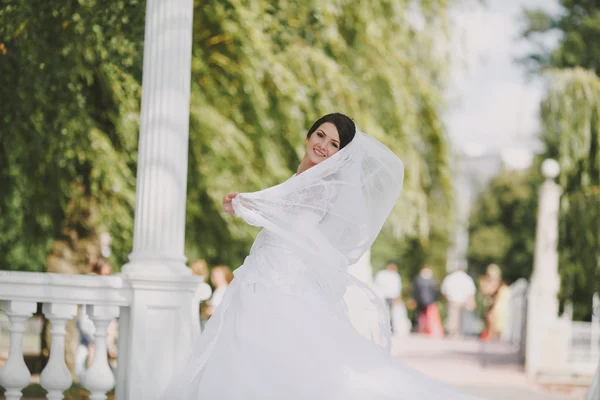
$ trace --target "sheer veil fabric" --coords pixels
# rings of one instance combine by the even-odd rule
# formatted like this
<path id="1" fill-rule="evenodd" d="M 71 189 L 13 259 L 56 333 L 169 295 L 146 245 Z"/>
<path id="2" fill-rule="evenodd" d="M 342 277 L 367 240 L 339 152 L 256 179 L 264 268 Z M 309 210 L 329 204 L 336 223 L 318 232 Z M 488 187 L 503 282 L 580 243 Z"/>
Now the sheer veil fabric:
<path id="1" fill-rule="evenodd" d="M 372 245 L 401 193 L 404 174 L 403 162 L 383 144 L 357 130 L 355 137 L 348 145 L 328 159 L 281 184 L 259 192 L 239 194 L 234 200 L 233 204 L 236 214 L 252 225 L 259 226 L 286 240 L 298 256 L 306 261 L 307 270 L 322 287 L 322 297 L 331 304 L 340 304 L 359 332 L 389 350 L 391 346 L 391 332 L 386 308 L 378 297 L 363 283 L 348 273 L 348 266 L 356 262 Z"/>
<path id="2" fill-rule="evenodd" d="M 357 130 L 355 137 L 346 147 L 320 163 L 276 186 L 256 192 L 239 194 L 233 201 L 234 213 L 250 224 L 262 228 L 245 262 L 238 268 L 221 304 L 209 321 L 182 369 L 175 374 L 162 399 L 197 400 L 203 399 L 252 400 L 280 399 L 295 400 L 311 399 L 334 400 L 464 400 L 471 399 L 438 382 L 431 380 L 407 367 L 390 355 L 391 330 L 386 307 L 370 288 L 348 273 L 348 266 L 356 262 L 371 247 L 401 193 L 405 169 L 400 159 L 380 142 Z"/>

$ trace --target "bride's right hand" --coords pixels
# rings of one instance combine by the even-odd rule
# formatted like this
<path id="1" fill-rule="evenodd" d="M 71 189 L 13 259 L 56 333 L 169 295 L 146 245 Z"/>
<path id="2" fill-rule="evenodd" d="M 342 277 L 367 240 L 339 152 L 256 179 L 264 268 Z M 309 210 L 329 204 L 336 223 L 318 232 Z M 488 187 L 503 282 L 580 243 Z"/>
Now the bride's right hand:
<path id="1" fill-rule="evenodd" d="M 237 193 L 230 193 L 223 198 L 223 210 L 225 213 L 229 213 L 235 215 L 235 212 L 232 205 L 232 200 L 239 194 Z"/>

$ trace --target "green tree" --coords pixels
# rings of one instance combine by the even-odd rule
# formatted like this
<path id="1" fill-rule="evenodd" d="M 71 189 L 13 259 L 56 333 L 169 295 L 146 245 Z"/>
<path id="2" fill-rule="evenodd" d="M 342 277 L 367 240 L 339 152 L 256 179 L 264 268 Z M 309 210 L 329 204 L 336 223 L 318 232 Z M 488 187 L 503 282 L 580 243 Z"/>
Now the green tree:
<path id="1" fill-rule="evenodd" d="M 538 9 L 527 9 L 524 14 L 525 20 L 525 27 L 523 31 L 523 36 L 534 45 L 535 49 L 524 58 L 525 63 L 534 70 L 538 71 L 547 67 L 560 68 L 567 68 L 582 67 L 600 73 L 600 5 L 596 1 L 566 0 L 560 0 L 561 9 L 559 13 L 554 14 Z M 548 46 L 548 36 L 555 33 L 559 38 L 558 46 Z"/>
<path id="2" fill-rule="evenodd" d="M 192 111 L 192 173 L 199 178 L 190 180 L 192 185 L 202 182 L 212 205 L 201 213 L 201 204 L 193 206 L 199 210 L 188 212 L 188 239 L 202 237 L 201 229 L 209 224 L 225 225 L 217 213 L 223 193 L 232 190 L 255 190 L 285 179 L 295 171 L 303 151 L 303 134 L 315 119 L 325 112 L 341 110 L 353 116 L 361 128 L 382 140 L 404 158 L 407 173 L 402 205 L 398 206 L 383 236 L 394 242 L 407 235 L 428 239 L 430 235 L 431 197 L 436 192 L 442 203 L 449 204 L 451 188 L 448 170 L 448 144 L 438 113 L 442 106 L 441 94 L 445 84 L 445 55 L 431 58 L 435 37 L 446 29 L 445 7 L 443 2 L 425 2 L 419 6 L 427 24 L 423 30 L 413 29 L 407 13 L 408 2 L 382 2 L 340 1 L 333 4 L 318 2 L 280 2 L 276 5 L 259 1 L 249 3 L 233 2 L 227 6 L 211 2 L 196 9 L 193 100 Z M 213 235 L 215 244 L 199 243 L 199 254 L 212 254 L 221 258 L 230 239 Z M 231 226 L 232 239 L 248 240 L 252 231 L 234 221 L 226 220 Z M 437 225 L 446 230 L 450 212 L 446 207 Z M 223 131 L 228 142 L 223 143 L 222 138 L 206 133 Z"/>
<path id="3" fill-rule="evenodd" d="M 469 225 L 469 239 L 468 257 L 469 265 L 475 276 L 484 274 L 486 266 L 492 263 L 498 264 L 502 268 L 503 276 L 507 283 L 511 283 L 522 277 L 529 279 L 533 268 L 533 259 L 535 243 L 536 215 L 538 196 L 538 187 L 541 179 L 538 172 L 539 168 L 533 167 L 529 170 L 521 171 L 505 170 L 491 180 L 486 189 L 481 193 L 476 202 L 471 213 Z"/>
<path id="4" fill-rule="evenodd" d="M 589 318 L 591 311 L 591 294 L 600 289 L 597 284 L 600 265 L 600 248 L 597 241 L 600 230 L 600 217 L 598 213 L 598 188 L 600 184 L 600 152 L 598 119 L 600 87 L 598 76 L 600 72 L 600 4 L 593 1 L 561 0 L 562 11 L 554 16 L 539 10 L 526 10 L 524 37 L 538 48 L 526 57 L 525 61 L 535 72 L 543 74 L 548 83 L 548 93 L 542 104 L 541 114 L 543 125 L 541 137 L 546 146 L 545 156 L 558 159 L 561 166 L 560 182 L 564 189 L 561 205 L 560 244 L 560 265 L 562 281 L 562 300 L 571 299 L 574 304 L 575 318 Z M 558 34 L 558 44 L 554 47 L 543 46 L 550 33 Z"/>
<path id="5" fill-rule="evenodd" d="M 560 268 L 562 281 L 561 296 L 563 300 L 571 300 L 574 305 L 574 314 L 576 318 L 590 318 L 592 310 L 592 294 L 600 289 L 598 285 L 600 274 L 600 98 L 600 80 L 593 71 L 576 68 L 575 69 L 553 70 L 548 73 L 549 85 L 548 93 L 542 104 L 543 140 L 546 146 L 547 155 L 556 158 L 562 167 L 559 180 L 564 191 L 561 202 L 560 247 Z"/>
<path id="6" fill-rule="evenodd" d="M 279 182 L 293 173 L 302 154 L 303 134 L 314 119 L 327 112 L 342 111 L 354 117 L 363 130 L 383 141 L 402 157 L 406 166 L 405 191 L 382 235 L 382 240 L 400 245 L 415 239 L 429 247 L 432 239 L 443 245 L 449 229 L 451 210 L 441 205 L 451 203 L 448 142 L 440 116 L 447 76 L 448 54 L 440 50 L 440 40 L 447 37 L 446 0 L 369 2 L 361 0 L 326 2 L 212 0 L 194 3 L 189 179 L 186 234 L 187 256 L 238 265 L 243 259 L 255 230 L 219 211 L 224 192 L 256 190 Z M 49 253 L 72 272 L 85 270 L 84 260 L 93 257 L 97 234 L 106 229 L 113 237 L 115 267 L 123 264 L 131 248 L 145 2 L 117 0 L 106 4 L 93 0 L 36 3 L 6 0 L 0 12 L 0 98 L 14 100 L 0 105 L 0 269 L 43 270 Z M 414 25 L 415 17 L 421 17 L 422 24 Z"/>
<path id="7" fill-rule="evenodd" d="M 78 1 L 33 3 L 6 0 L 0 10 L 0 41 L 2 48 L 0 55 L 0 98 L 8 100 L 0 103 L 0 248 L 0 268 L 20 270 L 44 270 L 46 258 L 52 248 L 54 256 L 70 261 L 55 270 L 75 272 L 86 269 L 88 259 L 94 255 L 95 238 L 100 230 L 108 230 L 113 237 L 117 264 L 122 263 L 131 245 L 132 208 L 134 195 L 134 180 L 141 65 L 141 52 L 144 13 L 140 2 L 133 0 L 101 5 L 95 1 Z"/>

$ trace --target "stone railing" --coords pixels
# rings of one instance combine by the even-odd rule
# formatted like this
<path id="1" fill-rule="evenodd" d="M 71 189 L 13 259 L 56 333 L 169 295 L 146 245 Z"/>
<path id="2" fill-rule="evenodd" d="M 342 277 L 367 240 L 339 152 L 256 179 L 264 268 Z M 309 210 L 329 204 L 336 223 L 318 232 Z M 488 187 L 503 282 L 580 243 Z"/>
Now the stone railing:
<path id="1" fill-rule="evenodd" d="M 570 330 L 570 342 L 567 356 L 569 362 L 579 363 L 577 362 L 592 363 L 594 366 L 600 357 L 600 325 L 598 321 L 588 322 L 573 321 Z"/>
<path id="2" fill-rule="evenodd" d="M 587 400 L 600 400 L 600 359 L 596 368 L 596 371 L 591 384 L 589 390 L 587 397 Z M 594 319 L 597 324 L 600 319 L 600 304 L 595 307 L 594 312 Z"/>
<path id="3" fill-rule="evenodd" d="M 510 293 L 506 328 L 502 335 L 502 340 L 511 344 L 518 353 L 521 362 L 525 362 L 525 344 L 526 334 L 527 312 L 527 297 L 529 282 L 522 277 L 509 286 Z"/>
<path id="4" fill-rule="evenodd" d="M 95 350 L 92 363 L 83 376 L 82 384 L 90 393 L 90 400 L 106 400 L 106 393 L 117 386 L 117 398 L 123 399 L 135 397 L 131 395 L 119 395 L 119 383 L 130 385 L 129 371 L 118 370 L 118 382 L 109 364 L 107 353 L 107 328 L 110 322 L 124 313 L 127 315 L 133 299 L 134 291 L 127 279 L 120 276 L 69 275 L 63 274 L 15 272 L 0 271 L 0 300 L 2 310 L 10 322 L 10 346 L 7 360 L 0 370 L 0 385 L 4 387 L 6 400 L 16 400 L 21 399 L 23 389 L 31 383 L 31 374 L 25 363 L 23 351 L 23 340 L 26 323 L 36 311 L 38 303 L 43 303 L 42 311 L 51 324 L 51 338 L 49 359 L 40 376 L 40 385 L 48 391 L 47 400 L 63 400 L 63 392 L 73 385 L 72 376 L 65 362 L 65 324 L 77 315 L 78 307 L 85 307 L 87 314 L 95 326 Z M 190 277 L 187 287 L 193 293 L 190 297 L 195 304 L 189 309 L 197 311 L 188 317 L 198 320 L 198 303 L 210 296 L 210 287 L 202 282 L 200 278 Z M 124 317 L 125 323 L 119 323 L 119 366 L 122 355 L 127 355 L 127 339 L 131 337 L 129 325 Z M 195 335 L 199 334 L 199 322 L 192 324 Z M 168 289 L 175 292 L 177 287 L 172 287 Z"/>
<path id="5" fill-rule="evenodd" d="M 568 305 L 564 314 L 566 319 L 571 320 L 571 322 L 568 326 L 567 335 L 567 340 L 566 363 L 576 370 L 580 371 L 593 372 L 597 363 L 600 358 L 600 323 L 596 312 L 593 313 L 591 322 L 579 321 L 572 321 L 572 306 Z M 593 309 L 596 311 L 600 303 L 598 293 L 595 293 L 593 297 Z"/>
<path id="6" fill-rule="evenodd" d="M 585 321 L 573 321 L 573 313 L 571 304 L 567 304 L 562 315 L 551 323 L 547 324 L 543 334 L 537 343 L 528 343 L 527 347 L 540 343 L 544 352 L 539 365 L 539 373 L 533 378 L 540 383 L 563 384 L 586 386 L 593 382 L 593 378 L 600 356 L 600 326 L 597 316 L 594 315 L 591 322 Z M 598 305 L 598 295 L 594 294 L 594 305 Z M 600 400 L 600 398 L 594 398 L 594 400 Z"/>

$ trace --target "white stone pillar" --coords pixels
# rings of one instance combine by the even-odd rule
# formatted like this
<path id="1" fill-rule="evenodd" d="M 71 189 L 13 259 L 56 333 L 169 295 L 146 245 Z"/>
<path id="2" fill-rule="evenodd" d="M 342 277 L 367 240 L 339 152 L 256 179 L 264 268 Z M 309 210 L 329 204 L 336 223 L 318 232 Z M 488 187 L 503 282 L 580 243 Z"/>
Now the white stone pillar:
<path id="1" fill-rule="evenodd" d="M 123 280 L 132 290 L 132 305 L 121 310 L 119 321 L 119 350 L 117 370 L 116 398 L 120 400 L 158 400 L 176 367 L 182 364 L 199 332 L 198 313 L 197 292 L 205 286 L 200 278 L 193 276 L 185 264 L 184 249 L 185 216 L 188 152 L 193 0 L 147 0 L 145 34 L 141 116 L 133 251 L 128 264 L 123 267 Z"/>
<path id="2" fill-rule="evenodd" d="M 193 0 L 148 0 L 146 14 L 141 115 L 139 143 L 133 253 L 124 272 L 139 272 L 161 274 L 165 272 L 190 275 L 191 271 L 185 267 L 184 242 L 189 130 L 189 118 Z"/>
<path id="3" fill-rule="evenodd" d="M 559 175 L 559 165 L 555 160 L 547 159 L 542 164 L 542 173 L 546 179 L 539 192 L 539 203 L 537 219 L 534 264 L 528 296 L 527 325 L 526 354 L 526 369 L 529 376 L 534 377 L 539 374 L 544 362 L 544 350 L 551 348 L 546 340 L 549 336 L 549 332 L 557 329 L 559 305 L 557 296 L 560 288 L 560 277 L 558 271 L 558 224 L 561 188 L 554 180 Z"/>

